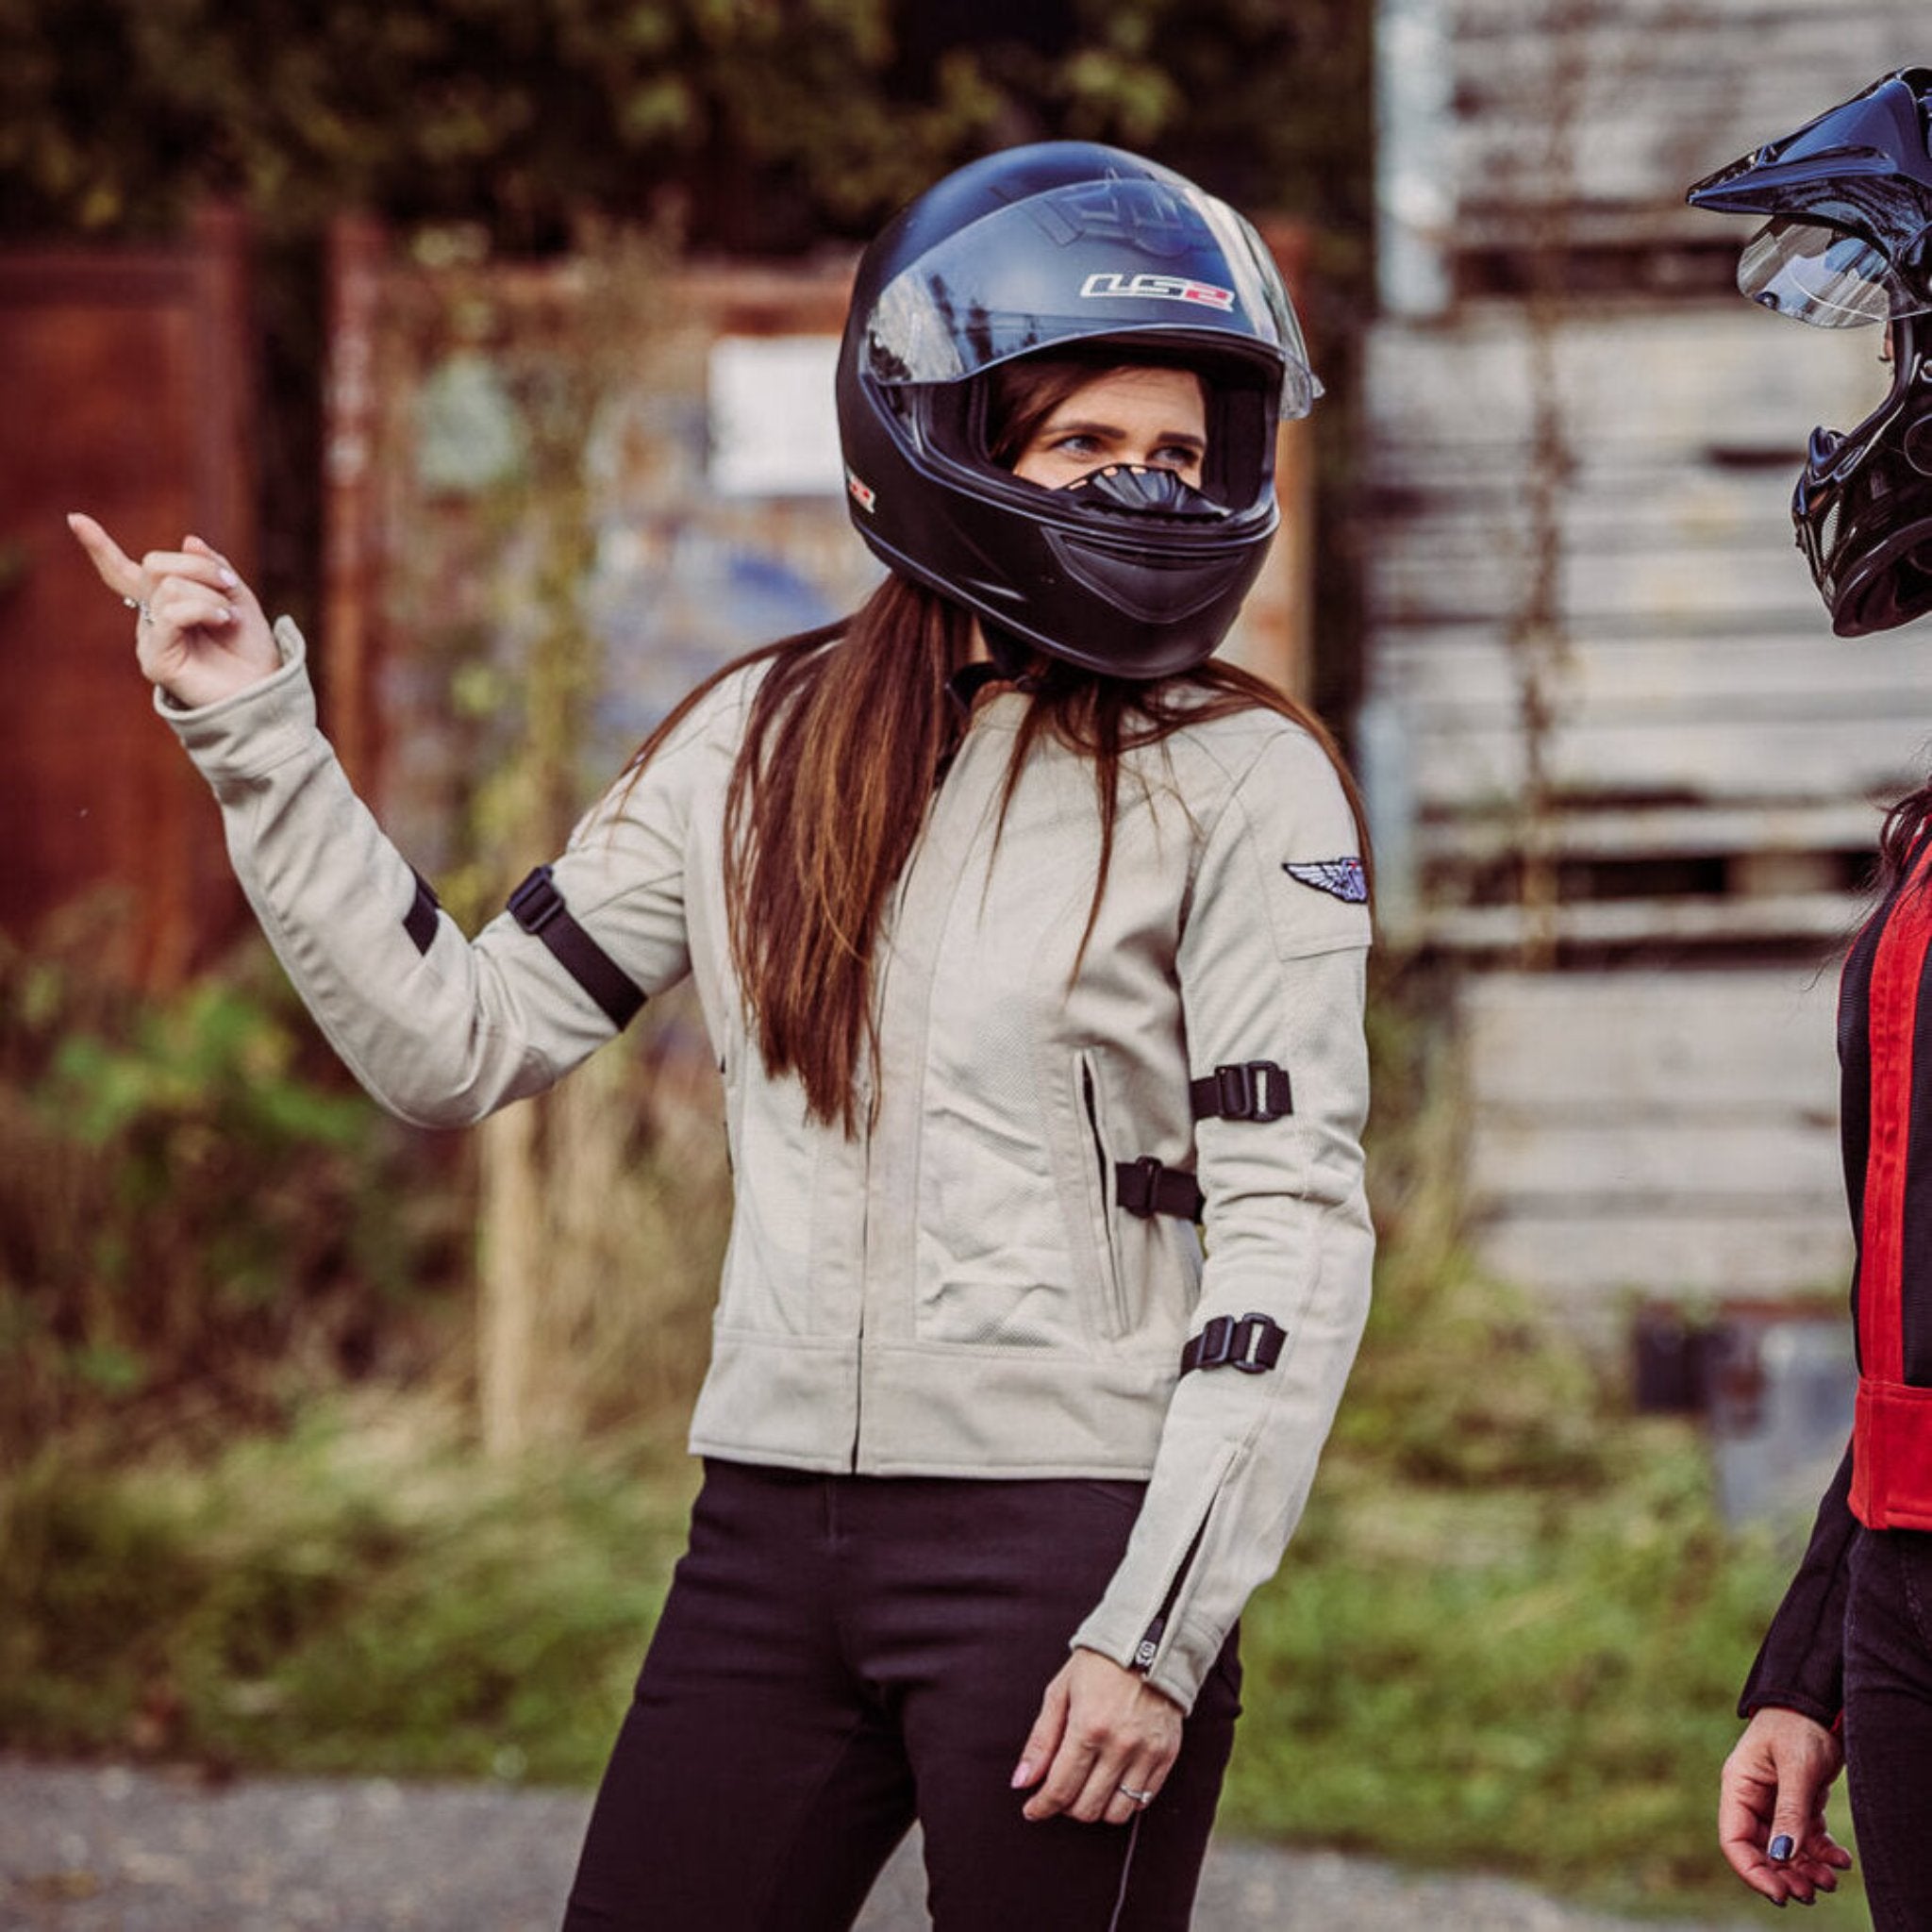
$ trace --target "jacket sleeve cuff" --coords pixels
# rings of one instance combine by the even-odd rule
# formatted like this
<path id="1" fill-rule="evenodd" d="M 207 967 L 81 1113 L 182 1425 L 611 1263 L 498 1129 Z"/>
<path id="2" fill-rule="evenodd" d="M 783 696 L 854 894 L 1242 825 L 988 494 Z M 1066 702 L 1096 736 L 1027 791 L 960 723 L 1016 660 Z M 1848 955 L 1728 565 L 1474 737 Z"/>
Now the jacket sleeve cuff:
<path id="1" fill-rule="evenodd" d="M 280 667 L 260 681 L 206 706 L 184 709 L 157 687 L 154 698 L 156 711 L 171 727 L 216 791 L 262 777 L 311 742 L 316 727 L 316 708 L 306 667 L 306 642 L 291 618 L 277 619 L 274 633 L 282 659 Z"/>
<path id="2" fill-rule="evenodd" d="M 1087 1620 L 1072 1638 L 1069 1648 L 1091 1650 L 1143 1676 L 1148 1684 L 1171 1699 L 1185 1713 L 1191 1712 L 1205 1678 L 1225 1644 L 1225 1632 L 1218 1635 L 1185 1619 L 1176 1624 L 1160 1645 L 1153 1662 L 1142 1668 L 1138 1654 L 1138 1642 L 1131 1638 L 1124 1641 L 1103 1611 Z"/>

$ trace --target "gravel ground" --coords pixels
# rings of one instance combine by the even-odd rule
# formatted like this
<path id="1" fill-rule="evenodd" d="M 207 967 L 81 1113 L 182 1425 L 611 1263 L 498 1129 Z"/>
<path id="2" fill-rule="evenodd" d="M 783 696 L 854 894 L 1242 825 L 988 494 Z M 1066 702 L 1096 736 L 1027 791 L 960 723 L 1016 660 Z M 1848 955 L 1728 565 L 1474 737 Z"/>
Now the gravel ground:
<path id="1" fill-rule="evenodd" d="M 196 1776 L 117 1768 L 73 1768 L 0 1758 L 0 1926 L 10 1932 L 535 1932 L 556 1926 L 588 1807 L 588 1796 L 487 1787 L 402 1785 L 387 1780 L 248 1779 L 211 1788 Z M 1363 1859 L 1226 1842 L 1211 1850 L 1195 1915 L 1196 1932 L 1418 1932 L 1418 1928 L 1472 1928 L 1472 1932 L 1639 1932 L 1640 1923 L 1571 1909 L 1516 1885 L 1477 1877 L 1417 1877 Z M 916 1857 L 909 1846 L 888 1869 L 859 1922 L 858 1932 L 928 1932 Z M 1640 1932 L 1690 1932 L 1648 1920 Z M 1741 1932 L 1750 1922 L 1740 1914 L 1724 1930 Z"/>

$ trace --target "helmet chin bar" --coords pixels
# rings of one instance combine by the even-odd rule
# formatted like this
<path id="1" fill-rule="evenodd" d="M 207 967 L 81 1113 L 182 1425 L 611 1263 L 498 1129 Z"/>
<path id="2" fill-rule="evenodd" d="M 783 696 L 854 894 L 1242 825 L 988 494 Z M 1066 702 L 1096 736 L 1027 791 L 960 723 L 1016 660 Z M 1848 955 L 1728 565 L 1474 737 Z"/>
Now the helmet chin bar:
<path id="1" fill-rule="evenodd" d="M 1796 534 L 1838 636 L 1852 638 L 1895 628 L 1932 610 L 1932 331 L 1919 316 L 1893 321 L 1893 386 L 1879 408 L 1849 433 L 1815 428 L 1791 505 Z"/>

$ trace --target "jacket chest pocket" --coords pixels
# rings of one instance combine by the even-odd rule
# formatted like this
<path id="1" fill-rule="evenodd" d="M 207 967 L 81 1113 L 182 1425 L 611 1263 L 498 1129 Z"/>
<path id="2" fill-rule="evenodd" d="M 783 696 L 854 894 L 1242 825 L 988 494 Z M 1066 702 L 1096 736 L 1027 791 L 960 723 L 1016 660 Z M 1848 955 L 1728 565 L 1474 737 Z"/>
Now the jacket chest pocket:
<path id="1" fill-rule="evenodd" d="M 1101 1289 L 1100 1316 L 1108 1339 L 1118 1339 L 1126 1333 L 1128 1325 L 1120 1236 L 1114 1202 L 1114 1152 L 1108 1125 L 1106 1094 L 1091 1050 L 1077 1054 L 1074 1071 L 1076 1110 L 1091 1158 L 1085 1164 L 1091 1242 Z"/>

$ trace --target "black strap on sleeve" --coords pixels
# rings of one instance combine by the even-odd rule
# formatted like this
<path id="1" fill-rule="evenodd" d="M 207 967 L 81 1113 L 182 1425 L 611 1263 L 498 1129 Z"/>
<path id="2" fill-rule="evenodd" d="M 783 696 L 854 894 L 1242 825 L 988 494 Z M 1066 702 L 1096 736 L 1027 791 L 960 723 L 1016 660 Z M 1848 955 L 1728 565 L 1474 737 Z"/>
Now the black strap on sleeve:
<path id="1" fill-rule="evenodd" d="M 1197 1369 L 1207 1371 L 1229 1366 L 1244 1374 L 1263 1374 L 1276 1367 L 1286 1340 L 1286 1331 L 1269 1316 L 1251 1311 L 1238 1320 L 1224 1315 L 1208 1319 L 1200 1334 L 1190 1340 L 1183 1349 L 1179 1367 L 1182 1374 Z"/>
<path id="2" fill-rule="evenodd" d="M 403 921 L 406 933 L 422 955 L 427 954 L 438 931 L 440 901 L 432 887 L 419 873 L 414 874 L 416 891 L 411 905 Z"/>
<path id="3" fill-rule="evenodd" d="M 1169 1168 L 1151 1156 L 1144 1156 L 1132 1162 L 1117 1162 L 1114 1169 L 1117 1204 L 1125 1210 L 1142 1218 L 1161 1214 L 1191 1221 L 1199 1220 L 1206 1201 L 1191 1172 Z"/>
<path id="4" fill-rule="evenodd" d="M 1190 1082 L 1190 1097 L 1194 1117 L 1267 1123 L 1293 1114 L 1291 1086 L 1288 1071 L 1270 1060 L 1217 1066 L 1212 1074 Z"/>
<path id="5" fill-rule="evenodd" d="M 541 865 L 531 872 L 509 897 L 508 908 L 519 925 L 541 941 L 621 1032 L 645 1003 L 645 995 L 570 913 L 565 900 L 554 883 L 551 866 Z"/>

